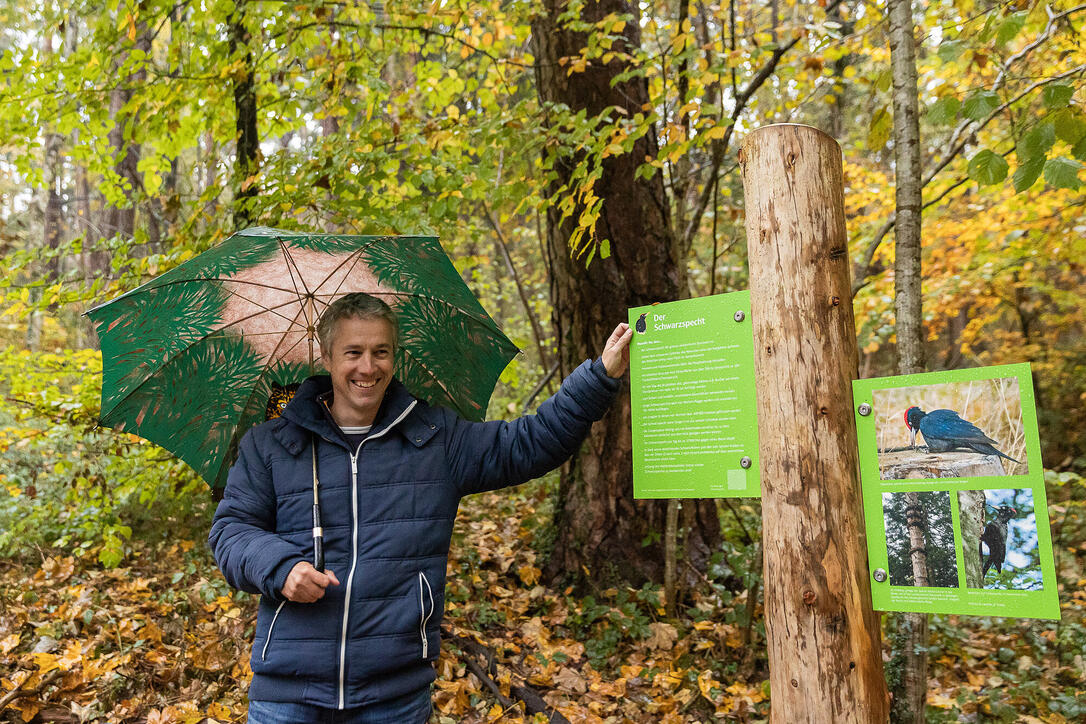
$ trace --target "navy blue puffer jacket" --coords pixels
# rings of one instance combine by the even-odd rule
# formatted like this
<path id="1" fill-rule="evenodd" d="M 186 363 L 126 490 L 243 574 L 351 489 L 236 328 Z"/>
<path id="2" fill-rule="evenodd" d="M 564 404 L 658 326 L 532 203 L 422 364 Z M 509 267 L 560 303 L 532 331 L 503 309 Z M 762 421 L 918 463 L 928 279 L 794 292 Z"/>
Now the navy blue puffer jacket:
<path id="1" fill-rule="evenodd" d="M 431 407 L 411 396 L 396 380 L 391 383 L 370 433 L 357 450 L 351 449 L 322 406 L 332 387 L 327 375 L 307 379 L 281 417 L 255 427 L 245 435 L 208 537 L 217 562 L 230 585 L 261 596 L 251 661 L 254 674 L 249 694 L 251 699 L 302 702 L 330 708 L 355 707 L 404 695 L 428 685 L 435 678 L 431 662 L 437 658 L 447 559 L 454 519 L 461 496 L 525 482 L 554 468 L 576 451 L 592 424 L 604 415 L 619 386 L 598 361 L 580 365 L 534 415 L 507 422 L 469 423 L 447 409 Z M 280 592 L 292 567 L 312 557 L 312 456 L 315 442 L 327 566 L 341 582 L 313 604 L 286 601 Z"/>

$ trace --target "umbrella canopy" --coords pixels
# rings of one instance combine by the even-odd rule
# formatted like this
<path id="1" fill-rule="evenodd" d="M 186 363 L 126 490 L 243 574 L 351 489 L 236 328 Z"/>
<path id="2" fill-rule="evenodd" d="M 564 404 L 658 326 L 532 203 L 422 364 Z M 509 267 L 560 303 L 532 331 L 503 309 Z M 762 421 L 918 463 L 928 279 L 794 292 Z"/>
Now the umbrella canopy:
<path id="1" fill-rule="evenodd" d="M 320 352 L 314 329 L 321 313 L 335 299 L 350 292 L 367 292 L 386 301 L 398 315 L 400 335 L 395 374 L 413 393 L 432 404 L 450 407 L 466 418 L 481 421 L 498 376 L 518 350 L 497 327 L 466 286 L 435 237 L 307 234 L 260 227 L 242 230 L 215 247 L 130 292 L 88 312 L 99 334 L 103 358 L 101 424 L 136 434 L 162 446 L 189 464 L 214 488 L 223 488 L 242 434 L 274 413 L 279 396 L 317 370 Z"/>

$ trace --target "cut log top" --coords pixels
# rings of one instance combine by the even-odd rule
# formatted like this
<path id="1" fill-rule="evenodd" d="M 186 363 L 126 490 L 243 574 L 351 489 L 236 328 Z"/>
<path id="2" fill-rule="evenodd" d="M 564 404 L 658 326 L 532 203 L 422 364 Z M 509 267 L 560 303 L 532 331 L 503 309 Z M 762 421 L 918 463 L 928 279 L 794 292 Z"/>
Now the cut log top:
<path id="1" fill-rule="evenodd" d="M 962 451 L 939 453 L 931 453 L 918 450 L 901 451 L 880 453 L 878 457 L 881 480 L 902 479 L 957 478 L 991 476 L 1002 476 L 1007 474 L 998 456 Z"/>

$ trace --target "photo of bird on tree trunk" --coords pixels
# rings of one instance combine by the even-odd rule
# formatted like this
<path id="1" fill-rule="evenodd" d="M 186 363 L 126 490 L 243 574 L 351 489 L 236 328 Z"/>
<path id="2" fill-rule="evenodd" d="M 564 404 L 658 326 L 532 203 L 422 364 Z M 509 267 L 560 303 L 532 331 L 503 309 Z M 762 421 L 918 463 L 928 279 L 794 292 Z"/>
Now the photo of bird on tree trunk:
<path id="1" fill-rule="evenodd" d="M 882 493 L 890 585 L 952 588 L 958 586 L 955 541 L 949 491 L 927 491 L 920 492 Z"/>
<path id="2" fill-rule="evenodd" d="M 1014 378 L 994 378 L 880 390 L 874 392 L 879 467 L 881 479 L 930 479 L 1026 475 L 1029 470 L 1018 380 Z"/>
<path id="3" fill-rule="evenodd" d="M 1030 489 L 959 490 L 958 499 L 967 587 L 994 590 L 1039 590 L 1043 588 L 1033 494 Z"/>

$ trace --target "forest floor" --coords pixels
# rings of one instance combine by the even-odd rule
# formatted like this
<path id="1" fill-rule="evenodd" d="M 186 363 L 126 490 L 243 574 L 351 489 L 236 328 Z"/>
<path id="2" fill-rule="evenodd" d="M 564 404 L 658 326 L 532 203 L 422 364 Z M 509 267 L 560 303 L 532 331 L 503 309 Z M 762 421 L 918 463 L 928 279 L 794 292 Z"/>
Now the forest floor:
<path id="1" fill-rule="evenodd" d="M 572 722 L 764 722 L 770 704 L 760 607 L 753 628 L 730 622 L 713 590 L 691 592 L 683 616 L 667 620 L 656 589 L 607 589 L 576 597 L 572 589 L 554 590 L 541 583 L 536 536 L 543 528 L 546 490 L 537 483 L 510 493 L 475 496 L 464 501 L 453 540 L 442 651 L 437 667 L 432 724 L 561 721 L 525 713 L 525 698 Z M 256 597 L 233 592 L 215 568 L 203 538 L 195 534 L 163 544 L 132 543 L 133 549 L 119 568 L 103 568 L 92 553 L 79 557 L 43 550 L 35 561 L 0 561 L 0 722 L 244 722 L 247 703 L 249 644 L 255 620 Z M 1085 715 L 1086 581 L 1072 579 L 1062 586 L 1063 622 L 933 616 L 929 721 L 1064 723 Z"/>

